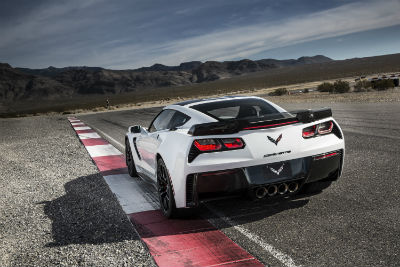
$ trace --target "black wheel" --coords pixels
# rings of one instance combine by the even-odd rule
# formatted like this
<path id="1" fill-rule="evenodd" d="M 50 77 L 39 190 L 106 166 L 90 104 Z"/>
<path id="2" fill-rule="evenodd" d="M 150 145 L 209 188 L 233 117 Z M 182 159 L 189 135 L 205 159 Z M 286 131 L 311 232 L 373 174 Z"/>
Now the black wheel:
<path id="1" fill-rule="evenodd" d="M 317 194 L 321 192 L 325 189 L 329 187 L 331 185 L 332 181 L 320 181 L 318 182 L 314 182 L 306 184 L 303 185 L 302 192 L 308 194 Z"/>
<path id="2" fill-rule="evenodd" d="M 131 177 L 136 177 L 138 176 L 134 162 L 131 149 L 129 144 L 128 140 L 126 140 L 125 145 L 125 150 L 126 164 L 128 168 L 128 172 Z"/>
<path id="3" fill-rule="evenodd" d="M 171 218 L 176 217 L 177 213 L 171 182 L 169 174 L 164 161 L 160 158 L 157 162 L 157 182 L 160 205 L 161 210 L 166 218 Z"/>

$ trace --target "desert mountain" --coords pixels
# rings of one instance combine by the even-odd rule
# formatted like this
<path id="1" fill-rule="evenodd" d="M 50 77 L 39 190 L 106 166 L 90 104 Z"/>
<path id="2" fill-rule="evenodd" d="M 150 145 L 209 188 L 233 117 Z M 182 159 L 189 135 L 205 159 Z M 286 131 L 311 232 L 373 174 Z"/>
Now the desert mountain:
<path id="1" fill-rule="evenodd" d="M 13 68 L 8 64 L 0 63 L 0 101 L 12 101 L 22 99 L 30 100 L 31 99 L 50 98 L 48 99 L 71 95 L 74 93 L 74 89 L 50 78 L 28 74 Z"/>
<path id="2" fill-rule="evenodd" d="M 193 83 L 199 83 L 228 78 L 253 72 L 266 71 L 273 69 L 299 65 L 329 62 L 333 60 L 324 56 L 318 55 L 313 57 L 302 57 L 298 59 L 282 60 L 269 59 L 255 60 L 223 61 L 225 62 L 209 61 L 205 62 L 195 61 L 182 63 L 178 66 L 167 66 L 160 64 L 156 64 L 150 67 L 144 67 L 132 70 L 111 70 L 98 67 L 70 67 L 60 68 L 50 67 L 43 69 L 13 68 L 7 64 L 0 64 L 0 101 L 9 102 L 24 100 L 61 98 L 67 96 L 93 94 L 116 94 L 152 88 L 185 85 Z"/>

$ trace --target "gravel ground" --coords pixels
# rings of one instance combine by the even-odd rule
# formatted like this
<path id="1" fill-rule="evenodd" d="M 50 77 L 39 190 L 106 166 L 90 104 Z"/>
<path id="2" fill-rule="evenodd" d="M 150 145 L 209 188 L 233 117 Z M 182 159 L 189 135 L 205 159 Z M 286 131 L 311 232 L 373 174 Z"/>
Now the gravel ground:
<path id="1" fill-rule="evenodd" d="M 146 266 L 153 265 L 152 259 L 134 231 L 129 221 L 83 147 L 65 117 L 56 116 L 24 118 L 0 120 L 0 230 L 0 266 Z"/>

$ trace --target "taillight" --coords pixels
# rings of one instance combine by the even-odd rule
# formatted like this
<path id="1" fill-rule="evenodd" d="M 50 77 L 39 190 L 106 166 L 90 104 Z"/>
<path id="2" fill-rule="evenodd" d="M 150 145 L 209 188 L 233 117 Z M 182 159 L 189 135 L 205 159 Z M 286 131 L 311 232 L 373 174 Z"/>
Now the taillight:
<path id="1" fill-rule="evenodd" d="M 315 125 L 308 127 L 303 129 L 303 130 L 302 134 L 303 138 L 308 138 L 313 137 L 316 133 L 316 129 L 317 125 Z"/>
<path id="2" fill-rule="evenodd" d="M 234 149 L 241 148 L 245 145 L 244 144 L 241 138 L 224 138 L 226 139 L 221 139 L 225 147 L 229 149 Z"/>
<path id="3" fill-rule="evenodd" d="M 332 132 L 333 126 L 333 122 L 331 121 L 327 121 L 329 122 L 326 122 L 319 124 L 318 129 L 318 133 L 322 135 L 324 134 L 328 134 L 328 133 Z"/>
<path id="4" fill-rule="evenodd" d="M 208 138 L 204 139 L 195 139 L 189 151 L 188 160 L 189 163 L 193 161 L 199 154 L 211 152 L 226 151 L 234 150 L 238 149 L 242 149 L 245 147 L 245 143 L 242 138 Z"/>
<path id="5" fill-rule="evenodd" d="M 220 150 L 222 146 L 221 145 L 217 140 L 213 139 L 199 139 L 194 141 L 194 145 L 201 151 L 203 152 L 206 151 L 215 151 Z"/>
<path id="6" fill-rule="evenodd" d="M 313 125 L 303 129 L 302 134 L 303 138 L 308 138 L 320 135 L 323 135 L 331 133 L 334 127 L 334 125 L 333 121 L 329 121 L 314 125 Z"/>

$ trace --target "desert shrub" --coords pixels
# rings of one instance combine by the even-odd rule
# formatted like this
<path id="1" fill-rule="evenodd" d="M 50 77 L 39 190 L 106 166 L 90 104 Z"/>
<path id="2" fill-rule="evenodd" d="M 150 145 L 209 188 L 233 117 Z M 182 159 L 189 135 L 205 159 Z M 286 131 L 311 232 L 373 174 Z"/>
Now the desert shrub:
<path id="1" fill-rule="evenodd" d="M 350 87 L 349 82 L 344 81 L 340 80 L 338 80 L 333 83 L 334 88 L 334 92 L 337 93 L 345 93 L 350 91 Z"/>
<path id="2" fill-rule="evenodd" d="M 285 88 L 277 88 L 279 89 L 275 89 L 274 91 L 269 93 L 270 96 L 280 96 L 288 94 L 288 90 Z"/>
<path id="3" fill-rule="evenodd" d="M 321 92 L 328 92 L 332 93 L 334 90 L 334 88 L 333 84 L 328 82 L 323 82 L 325 83 L 320 84 L 317 88 L 318 91 Z"/>
<path id="4" fill-rule="evenodd" d="M 368 90 L 372 86 L 370 81 L 365 80 L 361 80 L 357 82 L 354 86 L 354 91 L 357 92 L 364 92 Z"/>
<path id="5" fill-rule="evenodd" d="M 385 79 L 381 80 L 378 80 L 373 82 L 372 84 L 372 88 L 379 91 L 386 90 L 390 88 L 394 88 L 395 87 L 394 83 L 392 79 Z"/>

